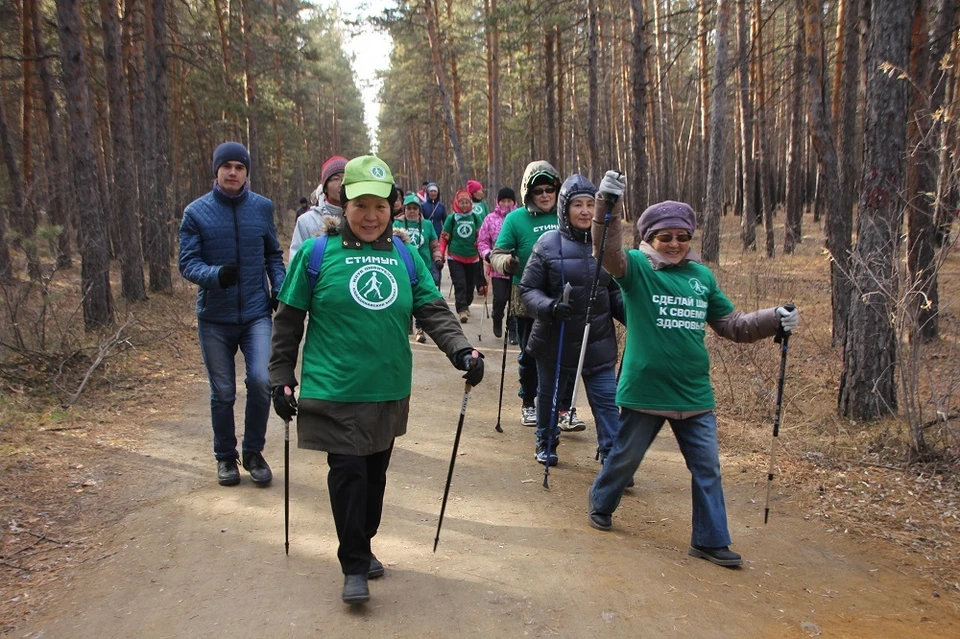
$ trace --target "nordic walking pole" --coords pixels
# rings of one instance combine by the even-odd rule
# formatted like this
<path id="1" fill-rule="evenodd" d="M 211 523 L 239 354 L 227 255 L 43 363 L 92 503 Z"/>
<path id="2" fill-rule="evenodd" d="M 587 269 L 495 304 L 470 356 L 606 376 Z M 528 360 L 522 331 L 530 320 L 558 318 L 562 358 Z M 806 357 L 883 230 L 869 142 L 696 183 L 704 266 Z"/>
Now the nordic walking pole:
<path id="1" fill-rule="evenodd" d="M 510 309 L 511 309 L 510 301 L 508 298 L 506 316 L 503 333 L 504 338 L 500 385 L 498 405 L 498 413 L 497 422 L 494 429 L 499 433 L 504 433 L 501 424 L 501 419 L 503 392 L 504 386 L 505 368 L 509 330 Z"/>
<path id="2" fill-rule="evenodd" d="M 289 440 L 290 420 L 284 420 L 284 514 L 285 542 L 285 554 L 289 556 Z"/>
<path id="3" fill-rule="evenodd" d="M 599 253 L 596 257 L 597 263 L 588 300 L 584 330 L 576 374 L 571 399 L 571 404 L 569 412 L 569 423 L 572 423 L 576 413 L 576 402 L 584 361 L 591 326 L 592 310 L 597 297 L 600 275 L 602 268 L 604 252 L 612 212 L 618 200 L 618 196 L 607 194 L 602 200 L 604 217 L 603 230 L 599 247 Z M 618 176 L 623 174 L 618 171 Z"/>
<path id="4" fill-rule="evenodd" d="M 779 434 L 786 364 L 789 340 L 791 333 L 780 326 L 773 341 L 781 344 L 781 357 L 777 391 L 777 395 L 771 447 L 771 454 L 764 512 L 764 525 L 768 522 L 772 484 L 774 478 L 775 458 L 775 449 Z M 783 306 L 789 311 L 793 311 L 795 307 L 792 303 L 788 303 Z"/>
<path id="5" fill-rule="evenodd" d="M 485 313 L 481 314 L 481 318 L 478 330 L 478 341 L 482 341 L 482 335 L 483 321 L 485 316 L 490 316 L 487 312 L 487 287 L 486 278 L 484 278 L 484 307 Z"/>
<path id="6" fill-rule="evenodd" d="M 552 434 L 557 416 L 558 397 L 562 350 L 564 339 L 565 322 L 561 321 L 560 326 L 557 353 L 557 361 L 555 372 L 554 388 L 551 409 L 550 421 L 548 426 L 549 430 L 546 435 L 547 439 L 543 487 L 549 489 L 550 445 L 552 441 Z M 562 298 L 564 303 L 568 303 L 570 294 L 572 290 L 572 286 L 568 281 L 564 286 Z"/>
<path id="7" fill-rule="evenodd" d="M 449 492 L 453 472 L 460 439 L 464 422 L 466 408 L 469 395 L 472 388 L 467 382 L 464 388 L 464 392 L 456 434 L 443 496 L 442 503 L 434 545 L 433 552 L 436 552 Z"/>

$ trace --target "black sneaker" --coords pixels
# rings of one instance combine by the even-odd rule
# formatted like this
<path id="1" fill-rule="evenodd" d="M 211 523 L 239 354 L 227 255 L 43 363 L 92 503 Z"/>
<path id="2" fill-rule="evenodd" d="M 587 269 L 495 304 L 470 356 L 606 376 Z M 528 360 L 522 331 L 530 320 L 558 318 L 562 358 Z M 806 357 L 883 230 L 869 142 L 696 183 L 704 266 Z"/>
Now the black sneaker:
<path id="1" fill-rule="evenodd" d="M 612 529 L 612 516 L 609 514 L 601 513 L 595 509 L 592 499 L 592 486 L 588 491 L 588 520 L 591 526 L 602 531 L 608 531 Z"/>
<path id="2" fill-rule="evenodd" d="M 368 579 L 375 579 L 383 576 L 385 571 L 384 566 L 377 558 L 376 556 L 371 553 L 370 563 L 367 575 Z"/>
<path id="3" fill-rule="evenodd" d="M 369 601 L 370 595 L 367 581 L 368 579 L 367 574 L 349 574 L 344 576 L 344 583 L 342 593 L 342 602 L 349 604 L 357 604 Z"/>
<path id="4" fill-rule="evenodd" d="M 217 474 L 218 478 L 218 483 L 223 486 L 230 486 L 240 484 L 240 475 L 236 456 L 231 458 L 221 459 L 217 460 L 218 470 Z"/>
<path id="5" fill-rule="evenodd" d="M 257 451 L 243 452 L 243 466 L 250 474 L 254 484 L 260 486 L 267 486 L 272 480 L 272 471 L 263 457 L 261 452 Z"/>
<path id="6" fill-rule="evenodd" d="M 511 330 L 510 332 L 509 330 L 509 343 L 512 345 L 518 345 L 518 341 L 517 336 L 515 331 Z"/>
<path id="7" fill-rule="evenodd" d="M 503 322 L 502 318 L 497 318 L 499 319 L 494 319 L 493 324 L 493 330 L 495 337 L 500 338 L 503 336 Z"/>
<path id="8" fill-rule="evenodd" d="M 692 545 L 687 553 L 692 556 L 705 559 L 717 565 L 727 567 L 737 567 L 742 565 L 742 559 L 740 555 L 730 550 L 728 546 L 720 547 L 707 547 Z"/>

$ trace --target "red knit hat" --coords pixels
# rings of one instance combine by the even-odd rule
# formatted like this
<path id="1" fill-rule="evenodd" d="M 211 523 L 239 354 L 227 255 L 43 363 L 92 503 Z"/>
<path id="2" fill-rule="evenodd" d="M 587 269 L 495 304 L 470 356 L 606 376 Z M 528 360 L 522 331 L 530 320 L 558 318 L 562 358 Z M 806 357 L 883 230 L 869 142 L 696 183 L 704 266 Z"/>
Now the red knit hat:
<path id="1" fill-rule="evenodd" d="M 471 196 L 477 192 L 483 189 L 482 185 L 479 181 L 473 180 L 468 180 L 466 183 L 466 189 Z"/>
<path id="2" fill-rule="evenodd" d="M 457 192 L 453 200 L 453 208 L 456 213 L 464 214 L 472 211 L 473 207 L 473 201 L 469 191 L 462 189 Z M 458 206 L 461 201 L 465 202 L 465 207 Z"/>
<path id="3" fill-rule="evenodd" d="M 322 165 L 321 174 L 321 183 L 320 185 L 321 191 L 325 190 L 327 183 L 331 177 L 339 173 L 343 173 L 348 160 L 346 158 L 339 156 L 332 156 Z"/>

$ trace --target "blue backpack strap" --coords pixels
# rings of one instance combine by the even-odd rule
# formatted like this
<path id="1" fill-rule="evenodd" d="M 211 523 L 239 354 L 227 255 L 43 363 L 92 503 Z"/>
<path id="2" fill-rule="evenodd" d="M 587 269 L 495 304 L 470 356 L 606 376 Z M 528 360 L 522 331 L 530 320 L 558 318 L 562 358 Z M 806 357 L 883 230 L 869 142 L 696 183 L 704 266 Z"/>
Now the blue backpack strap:
<path id="1" fill-rule="evenodd" d="M 326 234 L 317 237 L 314 242 L 307 267 L 307 273 L 311 292 L 314 289 L 319 275 L 328 238 Z"/>
<path id="2" fill-rule="evenodd" d="M 403 261 L 408 273 L 411 284 L 414 288 L 419 283 L 419 279 L 414 261 L 409 249 L 403 240 L 394 234 L 394 244 L 401 259 Z"/>

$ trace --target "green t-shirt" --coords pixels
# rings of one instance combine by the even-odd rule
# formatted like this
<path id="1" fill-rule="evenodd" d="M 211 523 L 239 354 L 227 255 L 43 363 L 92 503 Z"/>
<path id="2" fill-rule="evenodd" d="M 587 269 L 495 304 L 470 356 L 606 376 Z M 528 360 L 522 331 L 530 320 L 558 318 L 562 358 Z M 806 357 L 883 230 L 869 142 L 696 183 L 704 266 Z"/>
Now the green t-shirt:
<path id="1" fill-rule="evenodd" d="M 447 217 L 443 226 L 443 232 L 450 236 L 447 248 L 448 253 L 459 257 L 468 258 L 479 257 L 476 245 L 477 235 L 483 219 L 471 212 L 463 214 L 454 214 Z"/>
<path id="2" fill-rule="evenodd" d="M 315 239 L 308 239 L 293 257 L 278 298 L 285 304 L 309 312 L 309 318 L 302 358 L 301 397 L 320 400 L 347 402 L 379 402 L 399 400 L 411 394 L 412 358 L 408 335 L 413 310 L 441 296 L 417 251 L 410 251 L 417 270 L 419 281 L 416 287 L 412 287 L 407 269 L 395 249 L 388 252 L 373 249 L 368 243 L 358 249 L 344 249 L 339 236 L 332 236 L 327 243 L 320 272 L 314 290 L 309 290 L 307 267 Z"/>
<path id="3" fill-rule="evenodd" d="M 429 220 L 422 221 L 419 223 L 402 219 L 394 221 L 393 227 L 396 229 L 404 229 L 408 234 L 410 238 L 408 246 L 416 249 L 424 263 L 428 265 L 433 265 L 433 259 L 430 247 L 431 241 L 438 241 L 435 228 Z"/>
<path id="4" fill-rule="evenodd" d="M 472 213 L 479 216 L 480 222 L 482 223 L 484 219 L 485 219 L 489 212 L 489 208 L 486 201 L 474 201 L 473 206 Z"/>
<path id="5" fill-rule="evenodd" d="M 622 369 L 617 391 L 617 405 L 638 410 L 677 411 L 711 410 L 716 406 L 710 379 L 710 361 L 704 341 L 706 323 L 726 316 L 734 311 L 734 306 L 720 289 L 712 272 L 705 266 L 691 261 L 677 267 L 654 270 L 645 254 L 639 250 L 629 250 L 627 254 L 627 268 L 623 278 L 616 279 L 622 290 L 628 330 Z"/>
<path id="6" fill-rule="evenodd" d="M 497 239 L 495 247 L 508 251 L 515 250 L 519 261 L 519 267 L 512 279 L 513 285 L 519 285 L 527 262 L 537 241 L 546 231 L 559 229 L 556 211 L 534 215 L 529 212 L 526 207 L 520 207 L 507 215 Z"/>

